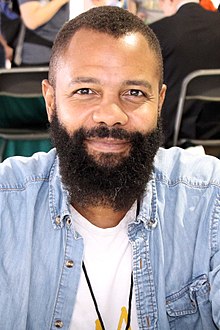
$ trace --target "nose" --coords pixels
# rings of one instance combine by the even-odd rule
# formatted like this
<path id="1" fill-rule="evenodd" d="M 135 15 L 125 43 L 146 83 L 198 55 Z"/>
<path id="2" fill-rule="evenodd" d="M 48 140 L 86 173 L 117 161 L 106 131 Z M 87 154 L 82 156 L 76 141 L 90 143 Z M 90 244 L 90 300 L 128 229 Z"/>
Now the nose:
<path id="1" fill-rule="evenodd" d="M 117 125 L 121 125 L 123 126 L 127 123 L 128 119 L 127 115 L 120 106 L 120 105 L 115 102 L 102 102 L 96 110 L 94 110 L 93 115 L 93 121 L 98 124 L 104 124 L 110 127 L 113 126 Z"/>

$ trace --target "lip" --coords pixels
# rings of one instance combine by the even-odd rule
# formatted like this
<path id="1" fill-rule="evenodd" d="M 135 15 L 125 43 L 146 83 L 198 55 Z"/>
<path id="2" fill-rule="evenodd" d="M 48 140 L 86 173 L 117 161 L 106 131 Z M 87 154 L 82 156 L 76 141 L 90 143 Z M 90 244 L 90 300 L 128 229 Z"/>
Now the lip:
<path id="1" fill-rule="evenodd" d="M 130 149 L 130 142 L 126 141 L 127 140 L 122 140 L 110 138 L 95 138 L 93 139 L 88 139 L 86 140 L 86 144 L 89 150 L 93 151 L 111 153 L 118 153 L 125 152 Z"/>

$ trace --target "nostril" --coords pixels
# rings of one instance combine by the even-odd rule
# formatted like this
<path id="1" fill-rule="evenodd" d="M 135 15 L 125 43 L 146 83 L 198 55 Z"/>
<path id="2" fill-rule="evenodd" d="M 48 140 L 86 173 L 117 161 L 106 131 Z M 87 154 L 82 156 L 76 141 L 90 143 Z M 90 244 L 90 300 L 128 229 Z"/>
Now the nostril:
<path id="1" fill-rule="evenodd" d="M 93 120 L 96 124 L 100 124 L 109 126 L 124 125 L 126 124 L 128 120 L 128 116 L 127 115 L 118 105 L 114 104 L 106 105 L 107 106 L 100 107 L 100 109 L 94 111 L 93 114 Z"/>

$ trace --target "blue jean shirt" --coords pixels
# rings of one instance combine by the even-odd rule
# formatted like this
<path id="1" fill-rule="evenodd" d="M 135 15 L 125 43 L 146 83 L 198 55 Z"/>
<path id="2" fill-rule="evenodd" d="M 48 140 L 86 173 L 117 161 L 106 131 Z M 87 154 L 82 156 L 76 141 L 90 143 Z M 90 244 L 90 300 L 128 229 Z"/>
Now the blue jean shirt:
<path id="1" fill-rule="evenodd" d="M 133 272 L 138 321 L 140 330 L 175 330 L 210 330 L 220 328 L 220 204 L 220 161 L 211 156 L 191 156 L 187 152 L 177 148 L 172 148 L 168 150 L 160 149 L 155 157 L 154 170 L 140 204 L 140 210 L 136 219 L 129 225 L 128 234 L 133 249 Z M 71 217 L 67 192 L 61 182 L 59 171 L 59 162 L 54 149 L 47 153 L 38 153 L 30 158 L 20 157 L 9 158 L 0 165 L 0 330 L 36 330 L 69 329 L 79 281 L 83 251 L 83 240 L 74 229 L 74 221 Z"/>

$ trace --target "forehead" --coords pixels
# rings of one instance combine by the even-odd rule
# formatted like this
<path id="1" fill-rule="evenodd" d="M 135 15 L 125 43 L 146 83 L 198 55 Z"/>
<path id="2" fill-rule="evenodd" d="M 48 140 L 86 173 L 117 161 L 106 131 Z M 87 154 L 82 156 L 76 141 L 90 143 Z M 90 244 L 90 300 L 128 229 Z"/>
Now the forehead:
<path id="1" fill-rule="evenodd" d="M 113 54 L 116 52 L 125 52 L 129 56 L 131 52 L 135 54 L 146 56 L 154 56 L 152 51 L 149 47 L 148 43 L 145 37 L 139 32 L 135 33 L 130 33 L 117 38 L 111 35 L 105 33 L 92 30 L 85 29 L 81 29 L 75 33 L 71 40 L 64 56 L 68 57 L 74 54 L 76 55 L 80 53 L 85 56 L 91 54 L 87 52 L 100 53 L 108 51 Z"/>
<path id="2" fill-rule="evenodd" d="M 61 71 L 72 72 L 89 70 L 92 68 L 98 68 L 104 71 L 111 71 L 127 68 L 131 74 L 133 69 L 135 73 L 140 72 L 148 72 L 152 74 L 158 75 L 158 65 L 155 54 L 150 47 L 145 37 L 138 32 L 136 33 L 131 33 L 115 39 L 114 37 L 105 33 L 101 33 L 93 30 L 81 29 L 74 34 L 66 50 L 62 56 L 60 56 L 57 74 L 57 78 L 61 75 Z M 66 75 L 62 72 L 62 79 Z"/>

